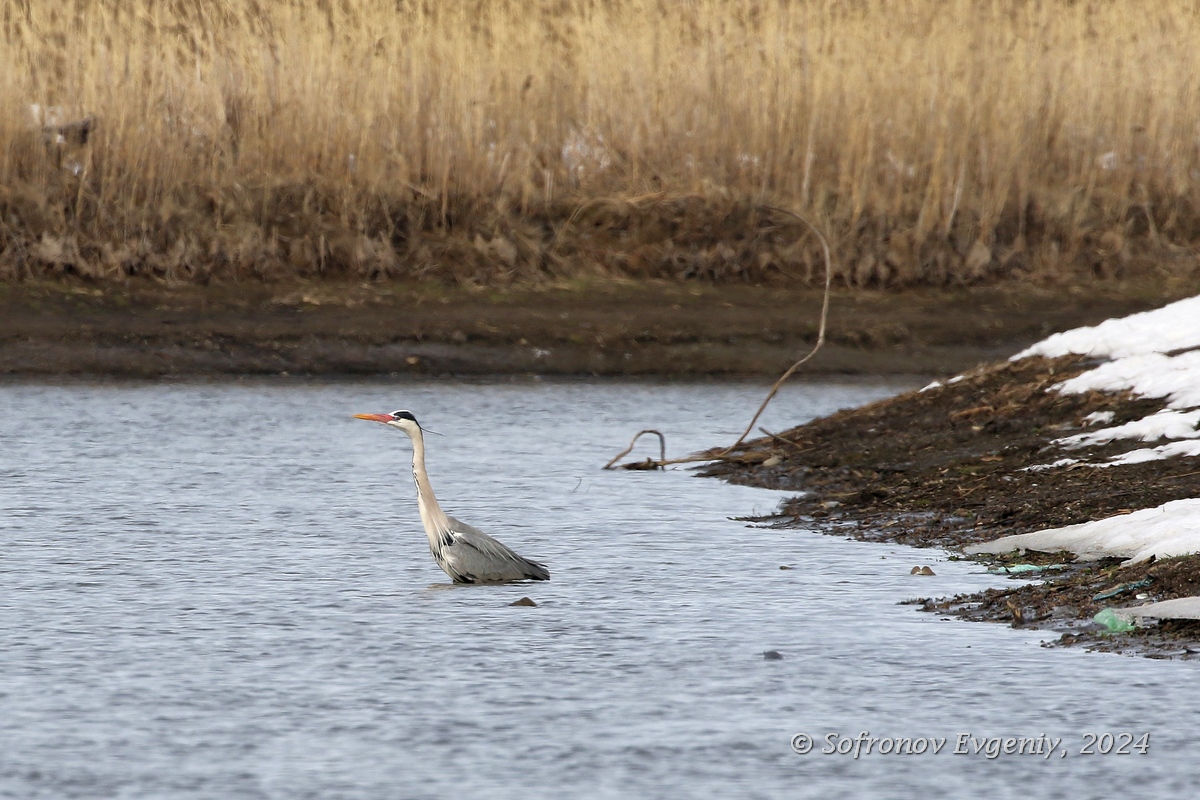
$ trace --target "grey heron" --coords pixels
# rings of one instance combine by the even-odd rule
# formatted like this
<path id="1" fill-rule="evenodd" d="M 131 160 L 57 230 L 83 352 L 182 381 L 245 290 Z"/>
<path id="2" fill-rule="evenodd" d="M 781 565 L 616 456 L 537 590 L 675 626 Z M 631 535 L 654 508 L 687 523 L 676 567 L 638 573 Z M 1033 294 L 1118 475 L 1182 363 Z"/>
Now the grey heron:
<path id="1" fill-rule="evenodd" d="M 355 414 L 355 418 L 382 423 L 405 432 L 412 439 L 413 453 L 412 469 L 417 492 L 418 508 L 433 557 L 439 566 L 457 583 L 499 583 L 526 580 L 549 580 L 549 572 L 543 564 L 525 558 L 482 531 L 448 515 L 441 509 L 433 493 L 425 466 L 423 430 L 412 413 L 404 409 L 387 414 Z"/>

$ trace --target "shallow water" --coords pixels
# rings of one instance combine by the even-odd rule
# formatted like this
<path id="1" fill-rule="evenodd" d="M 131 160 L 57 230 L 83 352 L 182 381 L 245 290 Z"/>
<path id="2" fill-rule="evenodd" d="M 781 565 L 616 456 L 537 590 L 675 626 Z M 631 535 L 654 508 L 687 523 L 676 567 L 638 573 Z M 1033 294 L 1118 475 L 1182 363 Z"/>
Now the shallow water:
<path id="1" fill-rule="evenodd" d="M 661 427 L 674 454 L 732 439 L 763 389 L 745 384 L 268 382 L 236 384 L 0 385 L 0 796 L 18 798 L 396 798 L 423 797 L 848 797 L 1011 796 L 1184 796 L 1200 773 L 1192 723 L 1200 709 L 1195 665 L 1040 648 L 1041 633 L 938 619 L 896 601 L 978 588 L 996 581 L 970 563 L 942 562 L 938 554 L 788 530 L 752 529 L 728 516 L 772 511 L 780 494 L 694 478 L 684 470 L 649 474 L 598 470 L 641 427 Z M 447 510 L 550 566 L 552 582 L 501 587 L 451 587 L 433 563 L 417 518 L 404 435 L 348 416 L 402 407 L 447 436 L 428 439 L 432 483 Z M 763 423 L 772 429 L 888 394 L 900 385 L 793 385 L 773 405 Z M 825 735 L 864 732 L 877 736 L 950 739 L 938 755 L 824 755 Z M 1068 757 L 952 755 L 957 734 L 1063 738 Z M 1085 733 L 1151 733 L 1147 755 L 1079 755 Z M 788 743 L 797 732 L 817 738 L 813 752 L 797 755 Z M 911 566 L 931 563 L 935 578 L 909 576 Z M 509 607 L 526 594 L 540 607 Z"/>

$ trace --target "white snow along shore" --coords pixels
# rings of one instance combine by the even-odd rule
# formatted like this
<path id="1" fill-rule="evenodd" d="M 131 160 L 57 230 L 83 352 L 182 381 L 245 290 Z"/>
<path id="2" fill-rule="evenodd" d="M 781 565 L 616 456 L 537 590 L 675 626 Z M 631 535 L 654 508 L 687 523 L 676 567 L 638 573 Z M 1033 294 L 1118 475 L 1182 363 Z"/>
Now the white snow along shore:
<path id="1" fill-rule="evenodd" d="M 1131 620 L 1140 621 L 1146 619 L 1200 619 L 1200 597 L 1183 597 L 1129 608 L 1114 609 L 1115 613 L 1120 617 Z"/>
<path id="2" fill-rule="evenodd" d="M 1166 458 L 1200 456 L 1200 295 L 1155 310 L 1056 334 L 1014 356 L 1012 360 L 1035 356 L 1054 357 L 1078 353 L 1108 360 L 1051 390 L 1069 394 L 1096 391 L 1127 391 L 1141 397 L 1166 399 L 1167 408 L 1142 419 L 1057 440 L 1059 445 L 1075 450 L 1123 439 L 1166 443 L 1121 454 L 1105 462 L 1089 464 L 1075 459 L 1064 459 L 1037 469 L 1075 468 L 1100 468 Z M 1085 523 L 1012 536 L 965 548 L 968 554 L 1007 552 L 1022 548 L 1047 552 L 1070 551 L 1085 561 L 1117 556 L 1132 563 L 1200 552 L 1200 499 L 1181 499 L 1153 508 Z M 1091 421 L 1103 424 L 1112 420 L 1101 416 Z M 1185 606 L 1192 614 L 1200 601 Z M 1175 612 L 1163 607 L 1163 618 Z"/>
<path id="3" fill-rule="evenodd" d="M 1020 549 L 1048 552 L 1069 551 L 1085 562 L 1107 557 L 1127 558 L 1127 563 L 1137 563 L 1153 557 L 1164 558 L 1200 552 L 1200 498 L 1173 501 L 1157 507 L 1085 523 L 1004 537 L 993 541 L 963 548 L 966 554 L 998 554 Z"/>

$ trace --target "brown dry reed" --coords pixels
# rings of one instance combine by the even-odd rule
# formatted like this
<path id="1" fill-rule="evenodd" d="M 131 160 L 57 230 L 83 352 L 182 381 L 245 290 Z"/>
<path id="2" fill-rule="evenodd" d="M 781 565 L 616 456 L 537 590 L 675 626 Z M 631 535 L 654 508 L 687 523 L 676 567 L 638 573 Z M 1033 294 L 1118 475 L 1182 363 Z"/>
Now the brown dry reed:
<path id="1" fill-rule="evenodd" d="M 1190 276 L 1200 235 L 1200 5 L 1182 0 L 893 0 L 427 0 L 238 0 L 0 0 L 0 279 L 72 275 L 98 280 L 151 276 L 172 281 L 219 278 L 382 277 L 487 284 L 637 277 L 819 284 L 823 279 L 819 245 L 802 227 L 761 209 L 780 204 L 816 221 L 835 243 L 836 279 L 850 286 L 895 286 L 1163 272 Z"/>

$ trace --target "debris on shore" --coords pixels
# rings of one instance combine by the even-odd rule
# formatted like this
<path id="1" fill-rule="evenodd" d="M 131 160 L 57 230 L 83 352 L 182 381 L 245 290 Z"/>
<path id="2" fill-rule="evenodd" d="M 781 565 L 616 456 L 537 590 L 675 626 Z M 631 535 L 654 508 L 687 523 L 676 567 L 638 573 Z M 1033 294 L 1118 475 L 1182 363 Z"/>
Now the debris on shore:
<path id="1" fill-rule="evenodd" d="M 1162 604 L 1200 595 L 1200 355 L 1199 296 L 1160 309 L 1057 334 L 1003 362 L 991 364 L 908 393 L 748 442 L 703 468 L 705 473 L 739 483 L 804 492 L 784 502 L 777 515 L 765 521 L 868 540 L 949 548 L 989 559 L 1017 579 L 1036 581 L 1018 587 L 941 600 L 919 600 L 927 610 L 1060 632 L 1060 642 L 1162 657 L 1187 657 L 1200 650 L 1200 625 L 1193 613 L 1200 600 Z"/>

